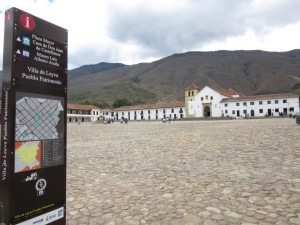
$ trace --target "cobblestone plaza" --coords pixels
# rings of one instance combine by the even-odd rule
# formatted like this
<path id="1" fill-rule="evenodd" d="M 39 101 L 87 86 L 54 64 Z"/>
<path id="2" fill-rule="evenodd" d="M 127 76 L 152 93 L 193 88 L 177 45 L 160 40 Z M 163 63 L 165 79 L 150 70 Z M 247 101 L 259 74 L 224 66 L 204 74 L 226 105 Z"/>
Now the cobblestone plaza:
<path id="1" fill-rule="evenodd" d="M 246 225 L 257 224 L 262 225 L 275 224 L 279 225 L 300 224 L 300 126 L 296 126 L 295 119 L 285 118 L 275 119 L 256 119 L 208 121 L 178 121 L 169 123 L 153 122 L 134 122 L 127 124 L 114 123 L 109 125 L 99 124 L 68 124 L 67 209 L 67 224 L 112 225 L 190 225 L 203 224 L 207 225 L 240 224 Z"/>

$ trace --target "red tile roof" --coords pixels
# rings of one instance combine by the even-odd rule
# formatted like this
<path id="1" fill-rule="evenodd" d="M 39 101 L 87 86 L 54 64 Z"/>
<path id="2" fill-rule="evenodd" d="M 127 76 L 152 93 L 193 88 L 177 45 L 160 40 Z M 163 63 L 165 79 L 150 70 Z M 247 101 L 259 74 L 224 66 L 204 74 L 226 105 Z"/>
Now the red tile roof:
<path id="1" fill-rule="evenodd" d="M 95 106 L 91 105 L 83 105 L 75 103 L 68 103 L 67 105 L 67 109 L 80 110 L 86 110 L 99 109 Z"/>
<path id="2" fill-rule="evenodd" d="M 248 96 L 244 96 L 236 98 L 226 98 L 222 99 L 221 103 L 228 102 L 244 101 L 259 100 L 280 99 L 278 98 L 298 98 L 299 96 L 294 94 L 288 93 L 281 93 L 277 94 L 272 94 L 264 95 Z"/>
<path id="3" fill-rule="evenodd" d="M 193 84 L 186 88 L 184 89 L 187 90 L 195 90 L 193 89 L 201 90 L 201 88 L 196 85 L 193 83 Z"/>
<path id="4" fill-rule="evenodd" d="M 231 88 L 226 89 L 228 90 L 222 91 L 221 91 L 215 88 L 209 87 L 210 88 L 215 91 L 224 96 L 228 97 L 232 97 L 232 95 L 239 95 L 241 98 L 241 96 L 245 96 L 246 95 L 240 92 L 237 92 L 237 91 Z M 195 89 L 200 90 L 204 89 L 197 86 L 193 83 L 193 84 L 186 88 L 185 90 L 193 90 Z"/>
<path id="5" fill-rule="evenodd" d="M 246 95 L 245 94 L 241 92 L 237 92 L 237 91 L 231 88 L 229 88 L 224 92 L 232 96 L 235 95 L 239 95 L 241 97 L 245 97 Z"/>
<path id="6" fill-rule="evenodd" d="M 175 101 L 173 102 L 162 103 L 152 104 L 143 105 L 129 106 L 123 106 L 119 108 L 115 109 L 115 111 L 121 111 L 138 110 L 144 110 L 153 109 L 170 108 L 180 107 L 184 108 L 185 107 L 185 103 L 180 101 Z"/>
<path id="7" fill-rule="evenodd" d="M 215 88 L 208 87 L 222 95 L 227 97 L 231 97 L 232 96 L 224 91 L 221 91 Z"/>

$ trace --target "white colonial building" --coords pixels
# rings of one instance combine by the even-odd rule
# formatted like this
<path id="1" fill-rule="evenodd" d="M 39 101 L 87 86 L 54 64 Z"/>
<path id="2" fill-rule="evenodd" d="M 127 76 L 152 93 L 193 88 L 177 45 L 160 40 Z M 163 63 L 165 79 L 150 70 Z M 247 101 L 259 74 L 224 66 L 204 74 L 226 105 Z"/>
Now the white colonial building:
<path id="1" fill-rule="evenodd" d="M 116 109 L 112 112 L 112 116 L 117 120 L 123 119 L 134 120 L 160 120 L 165 118 L 169 118 L 173 120 L 186 118 L 185 117 L 185 115 L 184 102 L 171 102 L 167 103 L 161 103 L 144 105 L 132 106 L 124 106 Z"/>
<path id="2" fill-rule="evenodd" d="M 220 105 L 225 116 L 236 117 L 247 117 L 245 116 L 255 117 L 288 115 L 299 115 L 299 97 L 295 95 L 287 93 L 281 94 L 275 94 L 252 96 L 245 96 L 237 98 L 225 98 L 221 101 Z"/>
<path id="3" fill-rule="evenodd" d="M 68 122 L 95 122 L 100 119 L 101 114 L 100 113 L 100 109 L 94 106 L 90 105 L 72 104 L 67 104 L 67 118 Z"/>
<path id="4" fill-rule="evenodd" d="M 124 106 L 113 110 L 109 109 L 100 109 L 91 105 L 68 104 L 68 113 L 67 111 L 68 122 L 95 122 L 101 120 L 111 119 L 115 121 L 120 121 L 123 119 L 127 119 L 132 121 L 151 120 L 161 120 L 165 118 L 169 118 L 173 120 L 187 118 L 220 117 L 230 117 L 234 118 L 249 117 L 279 116 L 282 115 L 299 115 L 299 97 L 300 96 L 288 93 L 250 96 L 246 96 L 230 88 L 224 91 L 222 91 L 206 86 L 203 88 L 199 88 L 194 84 L 185 89 L 185 102 L 173 102 L 152 104 L 132 106 Z"/>
<path id="5" fill-rule="evenodd" d="M 90 105 L 68 104 L 68 113 L 67 111 L 68 122 L 95 122 L 101 120 L 106 120 L 111 119 L 115 121 L 120 121 L 123 119 L 127 119 L 132 121 L 151 120 L 160 120 L 164 118 L 171 118 L 172 120 L 181 119 L 185 118 L 184 102 L 170 102 L 168 103 L 162 103 L 142 105 L 130 106 L 124 106 L 113 110 L 107 109 L 100 109 L 94 106 Z"/>
<path id="6" fill-rule="evenodd" d="M 289 93 L 275 94 L 251 96 L 247 96 L 232 89 L 228 89 L 225 91 L 221 91 L 207 86 L 202 89 L 193 84 L 185 90 L 186 111 L 187 117 L 224 117 L 224 116 L 236 118 L 243 117 L 260 117 L 267 116 L 292 115 L 299 115 L 299 96 Z"/>

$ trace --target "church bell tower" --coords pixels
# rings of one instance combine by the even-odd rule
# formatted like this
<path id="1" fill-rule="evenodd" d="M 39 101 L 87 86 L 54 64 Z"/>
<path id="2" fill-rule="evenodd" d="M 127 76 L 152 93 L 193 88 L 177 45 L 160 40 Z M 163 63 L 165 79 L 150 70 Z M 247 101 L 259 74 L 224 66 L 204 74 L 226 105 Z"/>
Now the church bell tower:
<path id="1" fill-rule="evenodd" d="M 193 101 L 195 101 L 195 97 L 199 92 L 201 89 L 193 83 L 193 84 L 186 88 L 185 91 L 185 104 L 186 118 L 191 117 L 189 113 L 189 111 L 188 102 Z"/>

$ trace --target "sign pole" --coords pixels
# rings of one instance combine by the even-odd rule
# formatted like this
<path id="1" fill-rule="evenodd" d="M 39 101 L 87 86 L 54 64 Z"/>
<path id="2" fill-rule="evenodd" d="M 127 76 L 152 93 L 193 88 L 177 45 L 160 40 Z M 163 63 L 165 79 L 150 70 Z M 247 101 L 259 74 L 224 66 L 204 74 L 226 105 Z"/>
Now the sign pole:
<path id="1" fill-rule="evenodd" d="M 45 224 L 62 225 L 66 224 L 66 144 L 67 100 L 67 58 L 68 36 L 67 30 L 16 8 L 10 8 L 5 15 L 3 74 L 1 128 L 0 175 L 0 225 L 22 225 Z"/>

